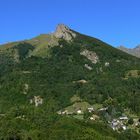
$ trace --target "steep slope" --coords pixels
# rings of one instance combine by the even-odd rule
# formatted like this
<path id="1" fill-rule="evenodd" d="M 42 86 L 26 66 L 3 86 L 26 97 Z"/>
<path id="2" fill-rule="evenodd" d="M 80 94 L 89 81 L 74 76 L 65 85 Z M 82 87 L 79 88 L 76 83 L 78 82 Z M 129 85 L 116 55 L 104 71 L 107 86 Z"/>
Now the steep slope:
<path id="1" fill-rule="evenodd" d="M 1 71 L 0 84 L 0 139 L 9 139 L 50 140 L 69 139 L 74 140 L 91 139 L 101 140 L 99 139 L 112 140 L 116 139 L 121 140 L 139 139 L 139 134 L 130 130 L 122 133 L 113 132 L 108 126 L 105 119 L 107 115 L 113 118 L 117 117 L 120 113 L 124 113 L 125 110 L 129 110 L 135 114 L 140 115 L 140 85 L 140 78 L 139 74 L 140 68 L 140 63 L 139 59 L 123 52 L 95 38 L 83 35 L 74 31 L 63 25 L 59 25 L 55 33 L 46 35 L 44 34 L 32 39 L 14 43 L 8 44 L 1 46 L 0 62 L 2 67 Z M 101 104 L 105 107 L 109 108 L 101 120 L 94 123 L 86 120 L 78 120 L 72 117 L 66 116 L 61 116 L 57 114 L 58 111 L 72 104 L 70 99 L 76 94 L 81 100 L 90 104 Z M 2 58 L 7 61 L 2 62 Z M 6 67 L 8 62 L 10 66 Z"/>

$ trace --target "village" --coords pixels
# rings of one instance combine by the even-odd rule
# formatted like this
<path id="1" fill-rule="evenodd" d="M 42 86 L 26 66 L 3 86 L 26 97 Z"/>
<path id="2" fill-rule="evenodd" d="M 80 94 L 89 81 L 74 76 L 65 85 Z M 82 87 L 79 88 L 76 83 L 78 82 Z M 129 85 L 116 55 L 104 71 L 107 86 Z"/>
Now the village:
<path id="1" fill-rule="evenodd" d="M 108 110 L 109 107 L 105 107 L 101 104 L 97 104 L 91 105 L 87 102 L 82 100 L 81 98 L 76 95 L 75 95 L 70 99 L 71 101 L 71 105 L 66 107 L 67 108 L 62 109 L 58 111 L 57 112 L 58 115 L 66 116 L 68 117 L 72 117 L 81 120 L 87 120 L 91 122 L 95 121 L 102 122 L 106 123 L 108 126 L 112 128 L 112 130 L 120 132 L 120 131 L 124 131 L 129 129 L 133 129 L 138 131 L 138 129 L 140 126 L 140 118 L 137 116 L 133 114 L 129 113 L 123 113 L 116 117 L 111 117 L 113 116 L 109 115 Z M 34 96 L 34 98 L 32 99 L 30 99 L 30 104 L 34 104 L 36 108 L 37 107 L 43 104 L 43 98 L 42 98 L 39 96 Z M 107 116 L 109 117 L 106 117 Z"/>
<path id="2" fill-rule="evenodd" d="M 57 114 L 65 116 L 71 117 L 82 120 L 87 120 L 91 122 L 96 121 L 103 122 L 107 123 L 108 126 L 112 128 L 112 130 L 120 132 L 120 131 L 124 131 L 128 129 L 133 129 L 138 130 L 136 129 L 140 127 L 140 118 L 137 116 L 132 117 L 123 113 L 120 116 L 116 117 L 110 117 L 110 119 L 109 120 L 103 117 L 104 116 L 106 115 L 108 111 L 108 107 L 103 107 L 103 106 L 98 104 L 92 105 L 84 101 L 81 101 L 79 97 L 75 97 L 73 98 L 77 98 L 78 102 L 73 102 L 73 104 L 72 105 L 67 107 L 63 109 L 58 111 Z"/>

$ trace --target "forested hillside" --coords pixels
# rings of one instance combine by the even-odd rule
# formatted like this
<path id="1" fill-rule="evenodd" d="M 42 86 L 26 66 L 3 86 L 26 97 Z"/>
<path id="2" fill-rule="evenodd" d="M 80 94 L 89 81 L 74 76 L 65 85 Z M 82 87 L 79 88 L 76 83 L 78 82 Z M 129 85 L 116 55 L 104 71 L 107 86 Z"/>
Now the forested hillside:
<path id="1" fill-rule="evenodd" d="M 125 53 L 95 38 L 83 35 L 74 31 L 63 25 L 59 25 L 55 33 L 46 35 L 41 35 L 33 39 L 2 45 L 0 49 L 0 65 L 1 63 L 0 72 L 0 139 L 3 140 L 78 140 L 140 140 L 140 128 L 115 131 L 108 125 L 108 121 L 114 118 L 116 118 L 124 114 L 140 118 L 140 59 Z M 84 113 L 84 119 L 78 119 L 72 116 L 66 115 L 60 115 L 56 112 L 72 105 L 71 98 L 76 95 L 80 100 L 74 102 L 86 102 L 92 105 L 97 104 L 107 108 L 106 112 L 100 114 L 95 112 L 100 118 L 100 120 L 94 121 L 89 120 Z"/>

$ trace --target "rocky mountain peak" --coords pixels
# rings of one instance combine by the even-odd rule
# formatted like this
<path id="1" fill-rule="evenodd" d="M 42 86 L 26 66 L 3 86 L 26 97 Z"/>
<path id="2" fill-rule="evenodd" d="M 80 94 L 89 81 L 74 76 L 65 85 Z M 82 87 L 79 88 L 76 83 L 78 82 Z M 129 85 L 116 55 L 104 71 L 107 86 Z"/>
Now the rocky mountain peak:
<path id="1" fill-rule="evenodd" d="M 54 35 L 56 38 L 63 39 L 64 39 L 68 41 L 72 41 L 72 39 L 76 37 L 76 33 L 75 33 L 67 26 L 63 24 L 58 24 L 58 25 L 55 32 L 54 31 Z"/>
<path id="2" fill-rule="evenodd" d="M 134 48 L 129 48 L 121 46 L 117 48 L 127 53 L 140 58 L 140 45 L 138 45 Z"/>
<path id="3" fill-rule="evenodd" d="M 61 32 L 59 31 L 64 32 L 69 31 L 71 29 L 69 27 L 63 24 L 58 24 L 56 30 L 56 32 Z"/>
<path id="4" fill-rule="evenodd" d="M 133 49 L 140 50 L 140 45 L 138 45 Z"/>

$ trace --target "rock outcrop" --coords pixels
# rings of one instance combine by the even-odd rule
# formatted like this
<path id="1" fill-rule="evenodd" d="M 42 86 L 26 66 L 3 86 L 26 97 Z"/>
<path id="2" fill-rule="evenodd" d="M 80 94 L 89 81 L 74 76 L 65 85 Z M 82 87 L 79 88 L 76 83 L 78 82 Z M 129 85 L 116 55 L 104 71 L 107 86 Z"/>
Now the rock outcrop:
<path id="1" fill-rule="evenodd" d="M 110 65 L 110 63 L 109 62 L 105 62 L 105 67 L 109 67 Z"/>
<path id="2" fill-rule="evenodd" d="M 88 59 L 94 64 L 96 64 L 99 60 L 99 58 L 95 52 L 90 51 L 86 49 L 85 50 L 80 53 L 80 54 L 84 56 Z"/>
<path id="3" fill-rule="evenodd" d="M 56 38 L 61 39 L 65 39 L 67 41 L 72 41 L 72 39 L 76 37 L 76 33 L 75 33 L 71 30 L 69 30 L 71 29 L 63 24 L 59 24 L 56 29 L 56 30 L 53 34 Z"/>
<path id="4" fill-rule="evenodd" d="M 34 96 L 34 98 L 32 99 L 30 99 L 30 104 L 33 104 L 34 103 L 37 108 L 38 106 L 43 104 L 43 98 L 42 98 L 39 96 Z"/>
<path id="5" fill-rule="evenodd" d="M 92 70 L 93 68 L 87 64 L 84 65 L 85 67 L 86 68 L 89 70 Z"/>
<path id="6" fill-rule="evenodd" d="M 25 94 L 27 94 L 29 89 L 29 86 L 26 82 L 24 85 L 23 94 L 27 95 Z"/>

